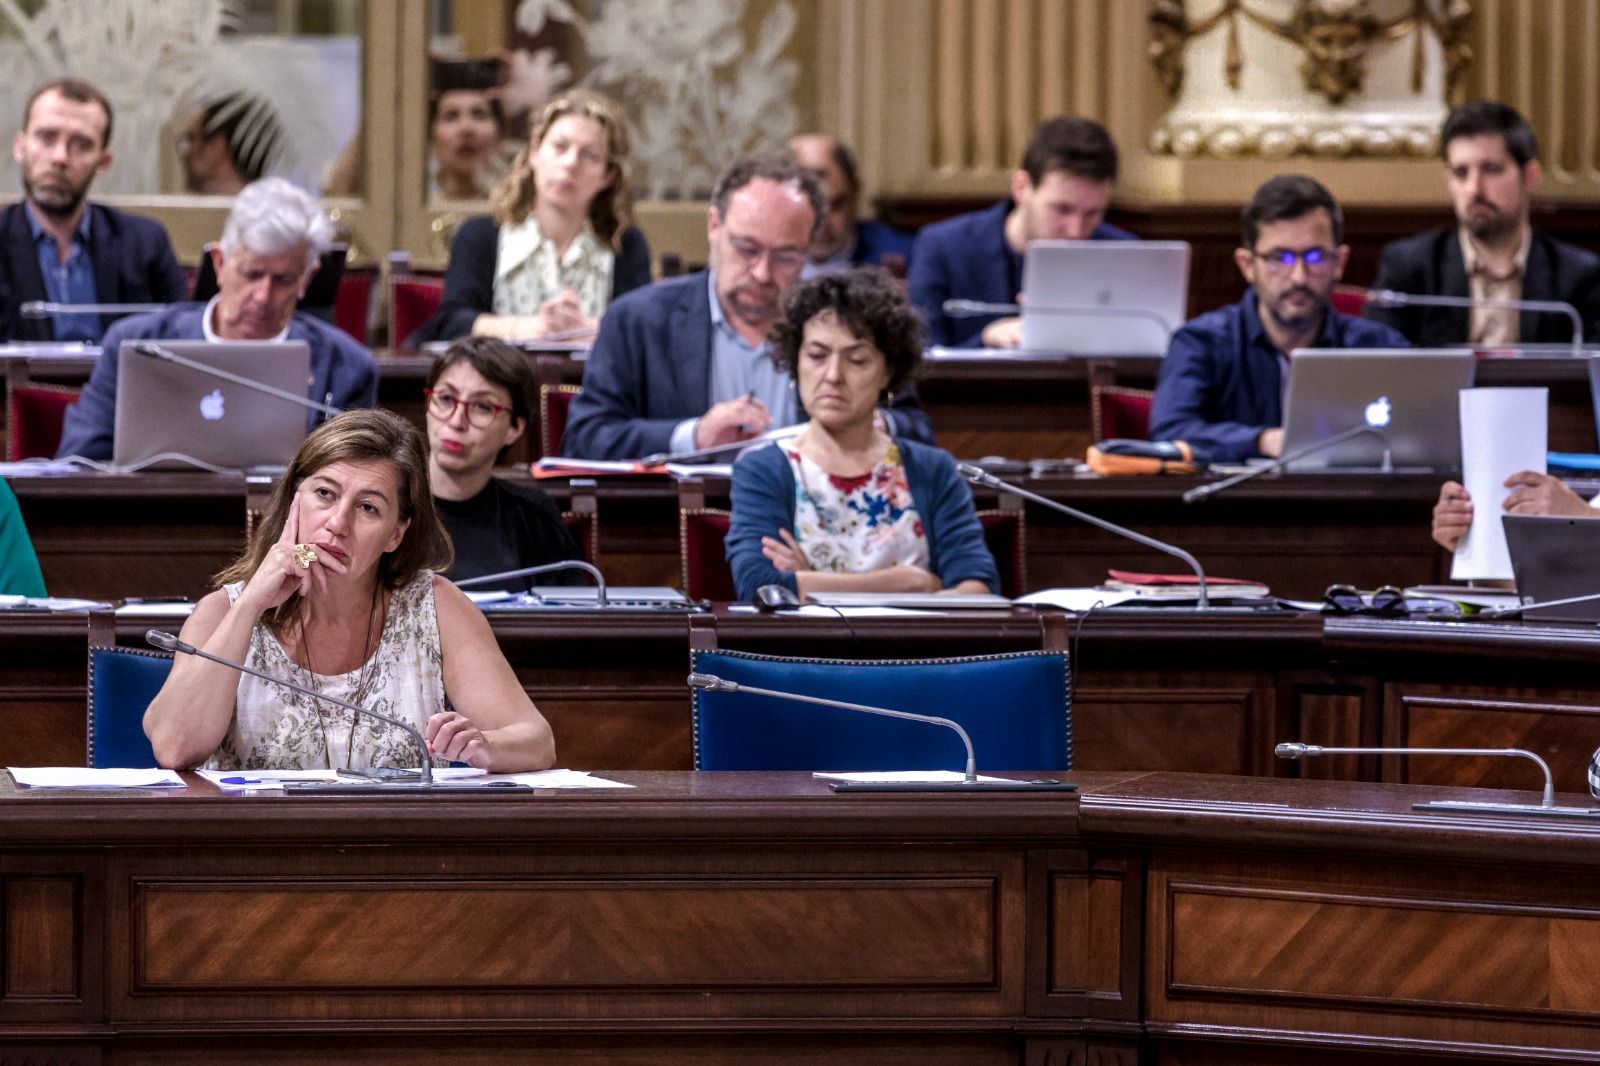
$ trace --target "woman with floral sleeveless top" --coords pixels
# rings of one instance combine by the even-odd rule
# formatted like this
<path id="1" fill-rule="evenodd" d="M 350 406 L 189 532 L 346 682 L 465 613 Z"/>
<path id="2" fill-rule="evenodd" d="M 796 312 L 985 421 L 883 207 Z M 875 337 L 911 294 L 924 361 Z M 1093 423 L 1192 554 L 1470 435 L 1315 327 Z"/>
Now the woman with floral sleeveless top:
<path id="1" fill-rule="evenodd" d="M 223 586 L 201 600 L 181 631 L 181 639 L 215 655 L 246 664 L 310 689 L 408 722 L 423 733 L 435 762 L 460 761 L 494 772 L 542 769 L 555 761 L 551 731 L 514 676 L 481 612 L 449 581 L 435 574 L 451 562 L 451 546 L 436 517 L 429 486 L 425 445 L 418 429 L 386 410 L 359 410 L 338 415 L 309 435 L 278 485 L 268 511 L 245 554 L 218 578 Z M 412 736 L 400 728 L 195 656 L 179 656 L 143 722 L 161 766 L 256 769 L 416 766 L 421 762 Z"/>
<path id="2" fill-rule="evenodd" d="M 921 360 L 921 325 L 895 282 L 879 269 L 817 277 L 794 287 L 770 337 L 774 362 L 790 373 L 810 422 L 795 437 L 747 452 L 735 465 L 732 484 L 732 517 L 726 547 L 740 598 L 751 598 L 760 585 L 781 584 L 801 595 L 837 591 L 990 593 L 998 588 L 997 568 L 986 546 L 969 491 L 947 451 L 890 436 L 876 412 L 881 401 L 909 383 Z"/>

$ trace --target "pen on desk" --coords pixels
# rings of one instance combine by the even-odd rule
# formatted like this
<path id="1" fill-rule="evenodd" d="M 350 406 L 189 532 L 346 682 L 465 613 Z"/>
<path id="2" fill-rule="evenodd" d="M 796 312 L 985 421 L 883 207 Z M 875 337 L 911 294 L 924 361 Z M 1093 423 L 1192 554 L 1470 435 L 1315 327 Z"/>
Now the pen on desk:
<path id="1" fill-rule="evenodd" d="M 220 783 L 226 785 L 270 784 L 276 784 L 281 782 L 270 782 L 263 779 L 233 776 L 220 778 Z"/>

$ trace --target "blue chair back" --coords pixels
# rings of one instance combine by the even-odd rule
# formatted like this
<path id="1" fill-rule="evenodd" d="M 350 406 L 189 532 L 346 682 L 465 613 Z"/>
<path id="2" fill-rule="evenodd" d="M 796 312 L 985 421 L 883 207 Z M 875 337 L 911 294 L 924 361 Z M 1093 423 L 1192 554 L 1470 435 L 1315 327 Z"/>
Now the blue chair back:
<path id="1" fill-rule="evenodd" d="M 164 683 L 171 669 L 173 657 L 169 654 L 122 647 L 91 647 L 89 658 L 87 765 L 96 768 L 149 768 L 157 765 L 153 751 L 142 725 L 144 712 Z"/>
<path id="2" fill-rule="evenodd" d="M 961 724 L 972 740 L 978 771 L 1071 769 L 1071 726 L 1067 658 L 1064 653 L 1038 651 L 967 658 L 865 661 L 784 658 L 729 651 L 695 651 L 692 655 L 692 670 L 757 687 L 949 718 Z M 965 751 L 954 731 L 932 725 L 749 694 L 695 690 L 693 703 L 695 764 L 698 770 L 886 771 L 890 770 L 965 769 Z"/>

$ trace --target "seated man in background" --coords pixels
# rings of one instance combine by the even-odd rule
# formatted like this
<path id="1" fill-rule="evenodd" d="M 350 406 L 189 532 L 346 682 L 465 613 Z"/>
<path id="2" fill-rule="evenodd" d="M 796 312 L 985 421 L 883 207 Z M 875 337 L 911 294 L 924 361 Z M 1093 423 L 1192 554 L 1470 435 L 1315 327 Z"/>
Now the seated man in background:
<path id="1" fill-rule="evenodd" d="M 1561 480 L 1549 474 L 1522 470 L 1508 478 L 1504 484 L 1512 490 L 1501 507 L 1506 513 L 1524 515 L 1556 515 L 1586 518 L 1600 518 L 1600 510 L 1585 501 Z M 1432 517 L 1432 538 L 1445 550 L 1453 552 L 1474 521 L 1474 508 L 1470 495 L 1461 483 L 1449 480 L 1442 487 Z"/>
<path id="2" fill-rule="evenodd" d="M 23 201 L 0 210 L 0 238 L 5 244 L 0 259 L 0 339 L 23 341 L 80 341 L 97 344 L 114 316 L 64 313 L 46 318 L 21 318 L 20 309 L 23 303 L 165 303 L 184 299 L 188 288 L 162 224 L 86 201 L 95 177 L 111 166 L 112 107 L 102 93 L 87 82 L 66 77 L 37 89 L 25 109 L 23 127 L 14 137 L 13 150 L 23 185 Z"/>
<path id="3" fill-rule="evenodd" d="M 66 410 L 58 457 L 110 458 L 113 446 L 119 352 L 122 342 L 131 340 L 304 341 L 309 344 L 311 373 L 308 398 L 342 408 L 376 406 L 378 377 L 371 352 L 338 329 L 295 309 L 332 238 L 332 225 L 313 197 L 281 178 L 268 178 L 247 187 L 234 201 L 218 245 L 211 252 L 220 291 L 208 304 L 182 303 L 165 311 L 124 318 L 106 332 L 101 355 L 78 401 Z M 324 417 L 320 412 L 308 411 L 307 432 Z"/>
<path id="4" fill-rule="evenodd" d="M 1508 300 L 1562 301 L 1575 306 L 1588 339 L 1600 341 L 1600 256 L 1532 230 L 1529 221 L 1531 202 L 1543 176 L 1533 129 L 1517 111 L 1497 101 L 1475 101 L 1452 110 L 1443 127 L 1440 146 L 1457 223 L 1391 243 L 1383 251 L 1374 287 L 1403 293 Z M 1511 346 L 1521 343 L 1566 343 L 1572 339 L 1572 324 L 1566 314 L 1501 308 L 1381 307 L 1369 302 L 1365 316 L 1399 330 L 1418 346 Z"/>
<path id="5" fill-rule="evenodd" d="M 41 571 L 16 499 L 8 484 L 0 479 L 0 596 L 18 596 L 43 597 L 46 591 Z"/>
<path id="6" fill-rule="evenodd" d="M 526 356 L 502 340 L 480 337 L 455 341 L 433 364 L 426 389 L 429 480 L 438 515 L 455 548 L 454 560 L 446 575 L 457 580 L 582 557 L 554 502 L 541 490 L 492 478 L 491 473 L 508 448 L 525 434 L 531 420 L 535 381 Z M 558 572 L 538 581 L 542 584 L 565 584 L 565 575 Z"/>
<path id="7" fill-rule="evenodd" d="M 1132 234 L 1104 222 L 1118 172 L 1118 149 L 1106 129 L 1092 120 L 1060 115 L 1038 125 L 1029 141 L 1020 168 L 1011 175 L 1010 198 L 988 209 L 958 216 L 922 229 L 914 246 L 909 280 L 910 298 L 925 318 L 928 344 L 971 347 L 1018 347 L 1021 336 L 1021 318 L 1012 315 L 947 316 L 943 306 L 949 298 L 994 303 L 1017 303 L 1022 289 L 1023 255 L 1029 242 L 1045 239 L 1135 239 Z"/>
<path id="8" fill-rule="evenodd" d="M 1197 317 L 1174 333 L 1161 367 L 1151 411 L 1150 439 L 1183 440 L 1212 461 L 1235 462 L 1259 456 L 1278 458 L 1282 448 L 1282 424 L 1292 350 L 1307 347 L 1362 348 L 1409 347 L 1404 337 L 1387 326 L 1340 314 L 1331 307 L 1330 296 L 1343 271 L 1349 248 L 1342 243 L 1343 219 L 1339 205 L 1321 184 L 1308 176 L 1277 176 L 1260 186 L 1242 212 L 1242 241 L 1234 259 L 1250 289 L 1238 303 Z"/>
<path id="9" fill-rule="evenodd" d="M 585 368 L 582 391 L 572 402 L 562 450 L 568 456 L 610 460 L 635 459 L 659 453 L 680 454 L 744 441 L 773 428 L 795 424 L 805 418 L 787 374 L 775 363 L 767 335 L 779 316 L 781 298 L 799 278 L 822 215 L 822 195 L 811 173 L 787 155 L 738 159 L 718 178 L 707 217 L 710 269 L 656 283 L 622 296 L 606 312 Z M 893 434 L 929 442 L 933 436 L 925 415 L 908 389 L 883 412 Z"/>
<path id="10" fill-rule="evenodd" d="M 908 263 L 914 238 L 883 223 L 859 218 L 861 188 L 856 161 L 849 147 L 828 134 L 808 133 L 792 137 L 787 148 L 802 166 L 812 171 L 821 189 L 824 201 L 823 219 L 809 250 L 803 278 L 864 265 L 879 265 L 903 273 Z"/>

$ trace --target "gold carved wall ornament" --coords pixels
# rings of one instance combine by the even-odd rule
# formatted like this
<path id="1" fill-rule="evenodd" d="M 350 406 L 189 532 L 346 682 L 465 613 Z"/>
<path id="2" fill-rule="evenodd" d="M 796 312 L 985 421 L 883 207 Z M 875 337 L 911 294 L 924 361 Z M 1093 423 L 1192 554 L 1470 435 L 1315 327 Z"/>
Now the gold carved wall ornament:
<path id="1" fill-rule="evenodd" d="M 1149 56 L 1161 85 L 1177 104 L 1151 137 L 1154 150 L 1182 155 L 1427 154 L 1433 150 L 1436 127 L 1446 100 L 1457 95 L 1472 54 L 1465 40 L 1471 17 L 1471 0 L 1214 0 L 1154 0 L 1149 18 Z M 1247 65 L 1245 27 L 1255 29 Z M 1403 52 L 1392 46 L 1405 40 L 1411 47 Z M 1220 72 L 1220 85 L 1206 75 Z"/>

